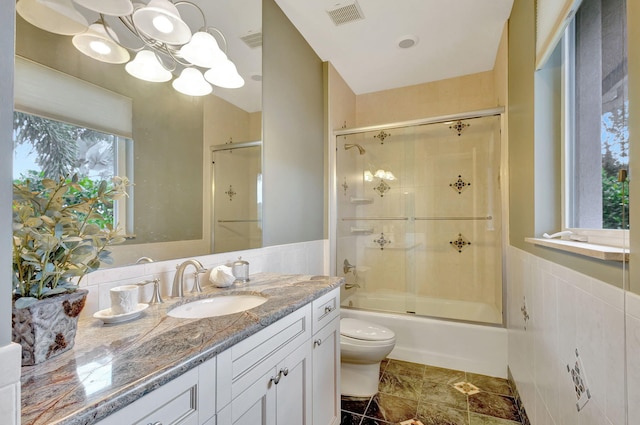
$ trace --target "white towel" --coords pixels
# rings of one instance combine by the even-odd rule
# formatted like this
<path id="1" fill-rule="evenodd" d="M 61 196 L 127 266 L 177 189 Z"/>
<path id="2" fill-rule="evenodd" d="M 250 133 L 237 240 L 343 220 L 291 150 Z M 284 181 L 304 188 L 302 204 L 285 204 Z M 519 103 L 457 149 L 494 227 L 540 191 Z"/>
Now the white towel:
<path id="1" fill-rule="evenodd" d="M 223 266 L 216 266 L 211 272 L 209 276 L 209 280 L 217 287 L 227 287 L 231 285 L 235 280 L 231 267 Z"/>

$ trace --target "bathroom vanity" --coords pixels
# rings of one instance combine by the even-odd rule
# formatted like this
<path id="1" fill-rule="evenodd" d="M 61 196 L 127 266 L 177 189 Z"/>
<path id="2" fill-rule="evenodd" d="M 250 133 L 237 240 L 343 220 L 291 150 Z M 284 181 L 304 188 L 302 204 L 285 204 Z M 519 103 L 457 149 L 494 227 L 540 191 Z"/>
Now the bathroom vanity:
<path id="1" fill-rule="evenodd" d="M 22 368 L 22 424 L 97 424 L 101 425 L 150 424 L 226 425 L 247 424 L 331 425 L 340 423 L 340 390 L 339 289 L 343 278 L 262 273 L 251 276 L 251 284 L 223 289 L 206 288 L 206 293 L 184 300 L 171 299 L 167 304 L 150 306 L 138 320 L 106 326 L 96 319 L 81 320 L 75 347 L 67 353 L 40 365 Z M 167 316 L 167 310 L 197 298 L 242 293 L 259 294 L 268 298 L 264 304 L 241 313 L 201 319 L 180 319 Z"/>

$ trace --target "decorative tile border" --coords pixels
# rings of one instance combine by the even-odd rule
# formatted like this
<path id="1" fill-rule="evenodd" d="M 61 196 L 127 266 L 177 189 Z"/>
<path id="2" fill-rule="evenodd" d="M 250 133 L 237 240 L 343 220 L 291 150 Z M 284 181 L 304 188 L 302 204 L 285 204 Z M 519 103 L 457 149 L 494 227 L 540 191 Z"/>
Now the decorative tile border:
<path id="1" fill-rule="evenodd" d="M 508 377 L 508 381 L 513 393 L 513 397 L 515 401 L 516 407 L 518 411 L 522 425 L 532 425 L 528 418 L 524 405 L 521 399 L 514 379 L 511 373 L 510 367 L 507 368 Z"/>

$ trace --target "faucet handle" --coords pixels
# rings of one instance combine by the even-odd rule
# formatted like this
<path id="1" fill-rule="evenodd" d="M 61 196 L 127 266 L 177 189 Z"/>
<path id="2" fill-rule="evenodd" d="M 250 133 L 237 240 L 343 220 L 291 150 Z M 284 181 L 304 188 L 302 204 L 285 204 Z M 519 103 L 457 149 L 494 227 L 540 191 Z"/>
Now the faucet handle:
<path id="1" fill-rule="evenodd" d="M 154 283 L 153 290 L 153 294 L 149 302 L 150 305 L 155 304 L 160 304 L 164 303 L 164 302 L 161 297 L 159 285 L 159 280 L 158 278 L 154 278 L 154 279 L 142 281 L 135 284 L 138 286 L 145 286 L 150 283 Z"/>
<path id="2" fill-rule="evenodd" d="M 343 265 L 343 270 L 344 274 L 346 274 L 350 272 L 351 270 L 356 268 L 356 266 L 349 263 L 348 259 L 345 259 Z M 355 275 L 355 270 L 354 273 Z"/>
<path id="3" fill-rule="evenodd" d="M 194 284 L 192 288 L 191 293 L 203 293 L 202 288 L 200 283 L 199 274 L 206 272 L 206 269 L 203 269 L 203 271 L 199 270 L 198 271 L 194 273 Z"/>

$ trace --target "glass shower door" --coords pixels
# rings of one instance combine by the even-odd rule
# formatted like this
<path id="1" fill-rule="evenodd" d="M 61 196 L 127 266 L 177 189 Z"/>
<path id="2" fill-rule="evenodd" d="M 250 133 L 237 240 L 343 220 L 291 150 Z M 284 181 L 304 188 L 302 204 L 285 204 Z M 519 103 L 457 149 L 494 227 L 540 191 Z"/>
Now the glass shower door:
<path id="1" fill-rule="evenodd" d="M 349 307 L 491 323 L 502 323 L 502 263 L 500 168 L 500 116 L 479 118 L 349 134 L 337 138 L 337 218 L 336 261 L 341 266 L 346 259 L 353 268 L 342 268 L 347 282 L 343 305 Z"/>
<path id="2" fill-rule="evenodd" d="M 213 212 L 212 235 L 213 253 L 227 252 L 262 247 L 261 209 L 262 199 L 261 142 L 239 143 L 235 146 L 223 145 L 212 150 L 212 186 Z"/>

